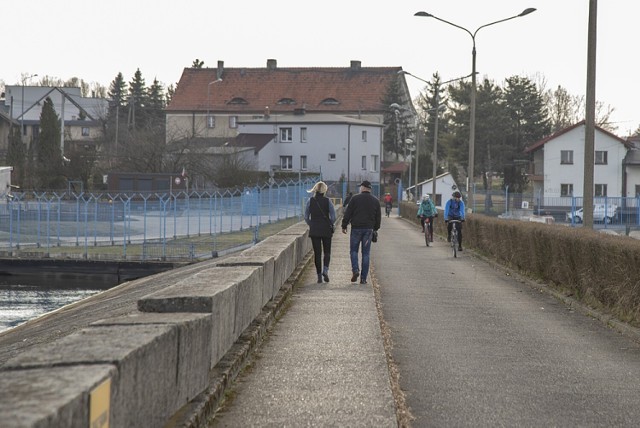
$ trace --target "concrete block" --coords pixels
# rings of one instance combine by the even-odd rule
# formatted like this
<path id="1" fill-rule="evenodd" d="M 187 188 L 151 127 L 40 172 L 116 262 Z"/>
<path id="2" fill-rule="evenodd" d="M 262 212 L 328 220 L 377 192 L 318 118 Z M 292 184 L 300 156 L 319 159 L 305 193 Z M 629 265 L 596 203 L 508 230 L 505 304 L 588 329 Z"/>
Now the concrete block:
<path id="1" fill-rule="evenodd" d="M 263 270 L 262 289 L 263 294 L 262 303 L 263 307 L 267 302 L 273 298 L 274 280 L 274 272 L 275 264 L 274 257 L 269 255 L 246 255 L 240 252 L 240 255 L 226 258 L 218 262 L 216 266 L 262 266 Z"/>
<path id="2" fill-rule="evenodd" d="M 116 326 L 154 324 L 167 325 L 177 330 L 177 341 L 175 345 L 178 353 L 175 384 L 173 390 L 175 403 L 171 406 L 178 408 L 190 401 L 207 388 L 211 359 L 211 347 L 212 323 L 210 314 L 178 313 L 149 313 L 139 312 L 130 315 L 95 321 L 91 326 Z"/>
<path id="3" fill-rule="evenodd" d="M 113 383 L 110 421 L 113 427 L 163 426 L 171 415 L 177 411 L 174 391 L 176 386 L 178 353 L 177 348 L 177 329 L 167 325 L 123 325 L 121 326 L 101 326 L 89 327 L 50 343 L 36 346 L 8 361 L 3 368 L 18 369 L 82 366 L 89 364 L 113 364 L 118 368 Z"/>
<path id="4" fill-rule="evenodd" d="M 208 313 L 212 315 L 211 366 L 212 368 L 231 347 L 245 329 L 262 310 L 262 290 L 261 285 L 263 272 L 261 266 L 236 266 L 234 267 L 215 267 L 201 271 L 187 278 L 181 280 L 174 285 L 144 297 L 138 301 L 138 309 L 144 312 L 193 312 Z"/>
<path id="5" fill-rule="evenodd" d="M 275 235 L 268 239 L 260 242 L 256 245 L 242 252 L 243 256 L 249 257 L 258 255 L 263 256 L 274 256 L 274 287 L 272 291 L 272 298 L 276 295 L 282 286 L 294 271 L 298 264 L 297 260 L 296 243 L 294 236 L 284 236 L 278 237 Z"/>
<path id="6" fill-rule="evenodd" d="M 117 371 L 116 367 L 112 365 L 81 365 L 75 366 L 53 367 L 0 371 L 0 425 L 5 428 L 20 428 L 29 427 L 50 428 L 67 427 L 89 427 L 89 406 L 90 402 L 89 393 L 97 386 L 109 378 L 116 377 Z M 111 394 L 113 398 L 114 384 L 111 384 Z"/>

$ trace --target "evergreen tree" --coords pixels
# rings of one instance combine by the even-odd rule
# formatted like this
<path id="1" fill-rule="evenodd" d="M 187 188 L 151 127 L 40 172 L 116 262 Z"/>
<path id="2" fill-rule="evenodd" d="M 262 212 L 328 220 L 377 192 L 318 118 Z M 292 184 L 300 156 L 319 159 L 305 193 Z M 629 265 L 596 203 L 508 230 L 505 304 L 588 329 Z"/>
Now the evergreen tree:
<path id="1" fill-rule="evenodd" d="M 35 187 L 41 189 L 52 190 L 64 188 L 66 180 L 63 174 L 63 164 L 62 153 L 60 149 L 61 137 L 61 127 L 59 118 L 55 110 L 51 99 L 48 96 L 45 100 L 40 117 L 40 132 L 36 141 L 35 160 L 35 174 L 36 180 Z"/>
<path id="2" fill-rule="evenodd" d="M 399 155 L 404 153 L 404 142 L 409 136 L 407 117 L 401 109 L 397 109 L 390 107 L 395 104 L 400 107 L 403 105 L 401 94 L 400 77 L 392 79 L 387 89 L 385 96 L 381 101 L 382 104 L 386 109 L 384 116 L 384 122 L 385 128 L 383 136 L 383 148 L 386 152 L 395 154 L 396 160 L 398 160 Z"/>
<path id="3" fill-rule="evenodd" d="M 21 138 L 18 126 L 11 126 L 8 138 L 8 149 L 6 159 L 6 164 L 13 167 L 12 178 L 13 183 L 23 187 L 25 184 L 24 180 L 27 157 L 27 149 Z"/>
<path id="4" fill-rule="evenodd" d="M 197 68 L 199 69 L 203 67 L 204 63 L 204 61 L 202 61 L 197 58 L 192 62 L 191 68 Z"/>
<path id="5" fill-rule="evenodd" d="M 139 68 L 135 72 L 133 79 L 129 84 L 129 113 L 128 122 L 129 129 L 143 129 L 147 124 L 147 118 L 144 108 L 147 104 L 148 100 L 147 90 L 145 81 Z"/>
<path id="6" fill-rule="evenodd" d="M 160 127 L 164 128 L 164 109 L 166 105 L 164 93 L 164 89 L 158 80 L 154 79 L 153 83 L 149 89 L 148 94 L 148 105 L 144 107 L 148 117 L 150 127 Z"/>

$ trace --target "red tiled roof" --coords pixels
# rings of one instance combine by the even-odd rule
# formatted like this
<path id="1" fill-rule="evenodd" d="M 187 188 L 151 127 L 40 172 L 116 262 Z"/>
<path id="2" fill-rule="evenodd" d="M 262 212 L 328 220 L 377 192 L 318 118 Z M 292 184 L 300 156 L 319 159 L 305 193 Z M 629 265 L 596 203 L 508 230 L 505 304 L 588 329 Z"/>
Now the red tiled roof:
<path id="1" fill-rule="evenodd" d="M 360 67 L 359 63 L 355 66 L 340 68 L 276 68 L 222 68 L 221 81 L 215 82 L 218 78 L 218 68 L 185 68 L 170 104 L 166 110 L 170 112 L 190 112 L 195 111 L 230 112 L 262 114 L 267 105 L 271 113 L 288 112 L 303 108 L 308 112 L 383 112 L 387 107 L 381 102 L 392 79 L 404 77 L 398 74 L 402 67 Z M 335 99 L 338 104 L 322 104 L 327 99 Z M 406 88 L 406 84 L 401 84 L 401 88 Z"/>
<path id="2" fill-rule="evenodd" d="M 395 163 L 382 169 L 383 174 L 384 173 L 405 173 L 409 168 L 409 163 L 401 162 L 397 162 Z"/>

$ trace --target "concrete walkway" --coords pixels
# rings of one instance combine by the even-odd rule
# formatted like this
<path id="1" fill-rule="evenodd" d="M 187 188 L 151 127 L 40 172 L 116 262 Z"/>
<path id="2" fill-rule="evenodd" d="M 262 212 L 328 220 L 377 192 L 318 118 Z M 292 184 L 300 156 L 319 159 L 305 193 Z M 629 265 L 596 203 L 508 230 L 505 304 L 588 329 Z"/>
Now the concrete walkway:
<path id="1" fill-rule="evenodd" d="M 349 236 L 337 231 L 334 236 L 329 283 L 318 284 L 312 258 L 301 276 L 301 284 L 293 292 L 290 306 L 259 350 L 250 368 L 239 376 L 222 410 L 216 416 L 212 426 L 228 427 L 249 426 L 273 427 L 304 426 L 396 427 L 397 423 L 392 390 L 371 278 L 368 285 L 350 283 Z"/>

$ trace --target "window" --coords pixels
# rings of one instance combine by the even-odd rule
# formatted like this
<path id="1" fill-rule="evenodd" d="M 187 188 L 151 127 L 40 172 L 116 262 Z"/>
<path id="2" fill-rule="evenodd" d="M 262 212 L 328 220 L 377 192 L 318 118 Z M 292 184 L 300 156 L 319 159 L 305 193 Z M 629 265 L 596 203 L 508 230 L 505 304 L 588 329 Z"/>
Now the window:
<path id="1" fill-rule="evenodd" d="M 292 160 L 292 156 L 280 156 L 280 169 L 283 170 L 291 170 L 293 169 Z"/>
<path id="2" fill-rule="evenodd" d="M 302 127 L 300 130 L 300 140 L 302 143 L 306 143 L 307 141 L 307 129 L 306 127 Z"/>
<path id="3" fill-rule="evenodd" d="M 379 159 L 378 155 L 371 155 L 371 171 L 373 172 L 377 172 L 378 170 L 378 159 Z"/>
<path id="4" fill-rule="evenodd" d="M 362 141 L 365 142 L 367 141 L 367 132 L 368 131 L 364 130 L 362 132 Z"/>
<path id="5" fill-rule="evenodd" d="M 276 104 L 283 105 L 295 105 L 296 103 L 296 101 L 294 99 L 290 98 L 282 98 L 276 102 L 278 103 Z"/>
<path id="6" fill-rule="evenodd" d="M 326 105 L 338 105 L 339 103 L 339 101 L 334 98 L 327 98 L 323 100 L 322 99 L 321 104 Z"/>
<path id="7" fill-rule="evenodd" d="M 215 126 L 215 117 L 212 115 L 208 115 L 207 118 L 207 128 L 214 128 Z"/>
<path id="8" fill-rule="evenodd" d="M 573 164 L 573 151 L 571 150 L 562 150 L 561 153 L 561 164 Z"/>
<path id="9" fill-rule="evenodd" d="M 361 168 L 362 170 L 366 170 L 366 161 L 367 157 L 366 156 L 362 156 L 361 161 Z"/>
<path id="10" fill-rule="evenodd" d="M 306 171 L 307 169 L 307 156 L 305 155 L 301 155 L 300 158 L 300 170 L 302 171 Z"/>
<path id="11" fill-rule="evenodd" d="M 607 157 L 608 152 L 606 151 L 595 151 L 595 164 L 598 165 L 607 165 L 607 161 L 608 155 Z"/>
<path id="12" fill-rule="evenodd" d="M 599 197 L 606 197 L 607 195 L 607 184 L 595 184 L 595 191 L 594 196 Z"/>
<path id="13" fill-rule="evenodd" d="M 329 153 L 328 158 L 329 161 L 335 161 L 336 159 L 336 154 L 334 153 Z"/>
<path id="14" fill-rule="evenodd" d="M 236 97 L 234 98 L 227 103 L 230 104 L 239 104 L 244 105 L 248 104 L 247 100 L 243 98 L 240 97 Z"/>
<path id="15" fill-rule="evenodd" d="M 289 128 L 280 128 L 280 142 L 282 143 L 287 142 L 291 142 L 293 141 L 292 134 L 292 128 L 288 127 Z"/>
<path id="16" fill-rule="evenodd" d="M 88 127 L 82 127 L 82 136 L 88 137 L 90 135 L 90 131 Z"/>
<path id="17" fill-rule="evenodd" d="M 561 196 L 573 196 L 573 184 L 561 184 Z"/>
<path id="18" fill-rule="evenodd" d="M 237 128 L 237 121 L 238 117 L 236 116 L 229 116 L 229 128 L 233 129 Z"/>
<path id="19" fill-rule="evenodd" d="M 635 185 L 635 197 L 640 197 L 640 185 Z"/>

